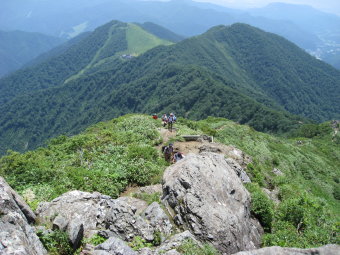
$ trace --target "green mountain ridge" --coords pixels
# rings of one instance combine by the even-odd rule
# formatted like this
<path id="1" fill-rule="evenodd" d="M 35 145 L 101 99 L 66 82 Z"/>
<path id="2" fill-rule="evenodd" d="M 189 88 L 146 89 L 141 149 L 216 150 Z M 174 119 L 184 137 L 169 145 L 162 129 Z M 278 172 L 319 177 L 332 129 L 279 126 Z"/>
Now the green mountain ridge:
<path id="1" fill-rule="evenodd" d="M 0 77 L 4 76 L 20 68 L 39 55 L 50 50 L 55 47 L 63 43 L 65 40 L 60 38 L 49 36 L 43 34 L 37 33 L 32 33 L 20 31 L 0 31 Z"/>
<path id="2" fill-rule="evenodd" d="M 116 57 L 120 54 L 133 54 L 137 55 L 147 50 L 160 44 L 168 45 L 172 43 L 157 38 L 151 34 L 145 32 L 136 25 L 113 21 L 100 27 L 90 34 L 81 39 L 78 43 L 74 43 L 67 47 L 66 50 L 61 49 L 59 53 L 51 54 L 51 57 L 42 62 L 38 61 L 36 65 L 20 70 L 13 75 L 0 80 L 0 105 L 9 101 L 16 96 L 30 92 L 48 88 L 56 87 L 63 84 L 69 78 L 88 69 L 99 62 L 111 57 Z M 135 36 L 139 32 L 140 38 L 146 38 L 140 42 L 133 38 L 128 38 L 128 36 Z M 136 41 L 136 45 L 128 45 L 131 40 Z M 138 48 L 140 43 L 144 46 Z"/>
<path id="3" fill-rule="evenodd" d="M 128 113 L 160 113 L 174 111 L 179 115 L 194 119 L 200 119 L 209 116 L 227 117 L 242 124 L 246 123 L 261 131 L 274 132 L 286 132 L 298 127 L 300 122 L 309 122 L 305 118 L 296 116 L 291 113 L 313 118 L 320 121 L 339 117 L 340 72 L 326 64 L 313 58 L 293 44 L 280 37 L 243 24 L 236 24 L 228 27 L 220 26 L 211 29 L 203 35 L 190 38 L 169 46 L 154 46 L 171 43 L 149 36 L 144 36 L 153 48 L 149 51 L 140 38 L 140 33 L 145 34 L 145 30 L 134 24 L 111 22 L 97 30 L 80 42 L 81 47 L 74 46 L 70 48 L 73 57 L 78 57 L 77 49 L 86 53 L 86 60 L 73 67 L 73 73 L 68 70 L 67 75 L 58 73 L 58 79 L 53 81 L 43 69 L 52 65 L 50 61 L 40 65 L 42 71 L 35 76 L 34 69 L 22 71 L 23 76 L 12 76 L 9 80 L 0 80 L 0 89 L 9 89 L 13 91 L 4 97 L 7 103 L 0 104 L 0 111 L 4 113 L 0 118 L 1 142 L 6 147 L 1 149 L 2 154 L 8 148 L 19 150 L 32 149 L 41 144 L 47 139 L 62 134 L 75 134 L 92 124 Z M 15 85 L 21 78 L 27 94 L 15 94 Z M 139 56 L 127 60 L 120 58 L 121 54 L 135 54 Z M 62 56 L 67 59 L 66 53 L 51 60 L 60 63 L 60 68 L 65 68 L 62 61 L 58 62 Z M 91 48 L 91 55 L 82 45 L 90 47 L 92 40 L 97 43 L 95 49 Z M 25 74 L 35 79 L 46 87 L 37 86 L 38 82 L 31 83 L 29 79 L 25 79 Z"/>
<path id="4" fill-rule="evenodd" d="M 198 135 L 202 134 L 213 135 L 215 142 L 236 147 L 252 157 L 252 161 L 245 169 L 252 181 L 247 187 L 252 197 L 252 215 L 258 218 L 265 229 L 265 234 L 262 239 L 263 246 L 315 247 L 331 243 L 340 243 L 338 232 L 339 224 L 340 192 L 339 188 L 340 174 L 340 136 L 334 132 L 329 122 L 317 125 L 305 125 L 299 129 L 298 137 L 288 139 L 258 132 L 248 126 L 240 125 L 226 119 L 210 117 L 204 120 L 195 121 L 179 118 L 176 124 L 176 135 L 171 141 L 179 144 L 182 140 L 181 135 Z M 135 184 L 142 186 L 161 182 L 163 172 L 168 165 L 157 148 L 162 142 L 160 120 L 153 120 L 149 115 L 128 115 L 106 122 L 102 122 L 88 128 L 84 133 L 71 137 L 61 136 L 51 140 L 47 147 L 27 152 L 23 154 L 12 152 L 0 159 L 0 176 L 4 176 L 7 182 L 22 195 L 34 209 L 41 201 L 48 201 L 70 190 L 78 190 L 92 192 L 96 191 L 116 198 L 129 186 Z M 277 203 L 272 202 L 264 192 L 266 190 L 276 195 Z M 273 172 L 274 168 L 279 170 L 283 175 L 278 175 Z"/>

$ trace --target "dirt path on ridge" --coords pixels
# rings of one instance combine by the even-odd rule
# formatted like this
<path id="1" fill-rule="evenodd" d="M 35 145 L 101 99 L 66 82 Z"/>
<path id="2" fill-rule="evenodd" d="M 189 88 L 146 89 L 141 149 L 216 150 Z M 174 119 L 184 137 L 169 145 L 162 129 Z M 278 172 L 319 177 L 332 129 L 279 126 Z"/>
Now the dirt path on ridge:
<path id="1" fill-rule="evenodd" d="M 186 142 L 175 141 L 173 144 L 174 150 L 182 152 L 185 156 L 190 153 L 193 153 L 198 154 L 199 152 L 199 147 L 201 147 L 204 142 L 200 142 L 194 141 Z M 160 153 L 163 146 L 168 145 L 169 141 L 177 135 L 176 129 L 175 127 L 171 133 L 168 129 L 162 127 L 162 128 L 159 129 L 160 134 L 162 138 L 162 143 L 155 147 L 160 151 Z M 133 185 L 134 186 L 127 187 L 125 191 L 119 195 L 122 197 L 131 196 L 132 193 L 139 193 L 140 191 L 140 187 L 136 185 L 137 186 Z"/>
<path id="2" fill-rule="evenodd" d="M 167 129 L 165 128 L 161 128 L 159 131 L 163 141 L 160 145 L 157 146 L 158 149 L 161 150 L 162 146 L 167 145 L 168 141 L 172 138 L 176 136 L 177 132 L 176 133 L 176 129 L 172 129 L 174 130 L 171 132 Z"/>
<path id="3" fill-rule="evenodd" d="M 190 142 L 184 141 L 185 142 L 180 141 L 177 141 L 173 142 L 174 151 L 178 151 L 186 155 L 190 153 L 198 154 L 200 150 L 198 149 L 206 142 L 192 141 L 188 141 Z M 163 141 L 159 146 L 158 144 L 157 148 L 160 152 L 162 146 L 168 145 L 168 143 L 170 139 L 176 137 L 177 133 L 175 128 L 171 133 L 168 129 L 164 128 L 159 129 Z"/>

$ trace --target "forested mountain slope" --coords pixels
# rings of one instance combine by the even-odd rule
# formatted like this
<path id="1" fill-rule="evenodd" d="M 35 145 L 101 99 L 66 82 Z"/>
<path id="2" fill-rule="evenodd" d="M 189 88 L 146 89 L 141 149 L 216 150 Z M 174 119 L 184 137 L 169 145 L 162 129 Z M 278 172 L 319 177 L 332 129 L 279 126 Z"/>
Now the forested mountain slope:
<path id="1" fill-rule="evenodd" d="M 81 72 L 88 71 L 96 65 L 105 63 L 106 59 L 119 57 L 124 54 L 133 54 L 137 55 L 145 51 L 161 44 L 170 45 L 170 42 L 161 39 L 147 32 L 137 25 L 118 22 L 117 20 L 100 27 L 90 34 L 79 37 L 81 39 L 75 38 L 76 42 L 71 42 L 71 46 L 65 45 L 66 51 L 62 46 L 54 50 L 45 57 L 45 61 L 38 59 L 37 65 L 20 70 L 12 75 L 0 80 L 0 105 L 11 100 L 14 97 L 20 94 L 62 85 L 68 78 Z"/>
<path id="2" fill-rule="evenodd" d="M 174 111 L 179 115 L 194 119 L 199 119 L 211 116 L 227 117 L 241 123 L 246 123 L 261 131 L 278 132 L 286 132 L 296 127 L 303 118 L 294 116 L 290 113 L 321 120 L 339 117 L 340 110 L 340 72 L 326 64 L 313 58 L 293 44 L 280 37 L 243 24 L 237 24 L 228 27 L 220 26 L 214 28 L 202 35 L 185 40 L 174 45 L 157 47 L 149 51 L 139 36 L 144 33 L 135 25 L 125 24 L 130 32 L 126 34 L 128 43 L 127 50 L 120 53 L 130 54 L 134 52 L 145 53 L 140 56 L 127 59 L 106 56 L 115 56 L 117 48 L 106 47 L 112 42 L 117 42 L 119 34 L 111 37 L 95 54 L 90 63 L 68 77 L 62 77 L 58 82 L 46 89 L 34 92 L 32 86 L 30 94 L 16 96 L 10 102 L 0 106 L 0 111 L 5 112 L 0 118 L 1 137 L 0 142 L 8 147 L 20 150 L 34 148 L 49 138 L 63 133 L 72 134 L 79 132 L 91 124 L 127 113 L 137 112 L 152 113 L 160 113 Z M 98 30 L 112 27 L 108 24 Z"/>
<path id="3" fill-rule="evenodd" d="M 50 50 L 51 49 L 64 42 L 66 40 L 56 37 L 48 36 L 43 34 L 37 33 L 32 33 L 20 31 L 0 31 L 0 77 L 11 72 L 16 70 L 39 55 Z"/>
<path id="4" fill-rule="evenodd" d="M 75 0 L 71 1 L 63 0 L 56 1 L 50 0 L 26 0 L 24 4 L 21 0 L 1 0 L 0 5 L 1 14 L 0 19 L 0 30 L 21 30 L 38 32 L 68 38 L 73 37 L 82 32 L 90 31 L 114 19 L 126 22 L 153 22 L 184 36 L 192 36 L 200 34 L 212 27 L 220 24 L 230 25 L 236 22 L 245 23 L 282 36 L 291 41 L 312 54 L 337 67 L 338 62 L 333 60 L 339 58 L 339 51 L 340 19 L 337 15 L 323 12 L 306 5 L 272 3 L 262 8 L 242 10 L 232 9 L 217 5 L 188 0 L 158 1 L 120 0 L 111 1 L 107 0 Z M 62 22 L 54 22 L 62 17 Z"/>

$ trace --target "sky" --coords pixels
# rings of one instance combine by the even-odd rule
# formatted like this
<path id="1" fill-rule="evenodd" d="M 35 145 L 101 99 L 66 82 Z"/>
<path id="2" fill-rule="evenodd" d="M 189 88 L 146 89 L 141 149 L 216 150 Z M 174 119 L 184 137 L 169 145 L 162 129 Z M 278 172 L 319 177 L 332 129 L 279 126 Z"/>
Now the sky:
<path id="1" fill-rule="evenodd" d="M 333 13 L 340 15 L 340 0 L 195 0 L 193 1 L 204 2 L 209 2 L 230 7 L 239 8 L 245 8 L 262 7 L 272 2 L 281 2 L 295 4 L 300 4 L 309 5 L 317 9 L 319 9 L 326 12 Z"/>

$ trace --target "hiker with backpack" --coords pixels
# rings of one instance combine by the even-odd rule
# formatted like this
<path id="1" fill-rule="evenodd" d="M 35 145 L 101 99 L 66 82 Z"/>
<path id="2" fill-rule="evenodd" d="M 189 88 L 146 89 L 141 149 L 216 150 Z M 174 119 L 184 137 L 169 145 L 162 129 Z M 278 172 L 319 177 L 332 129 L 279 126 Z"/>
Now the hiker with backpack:
<path id="1" fill-rule="evenodd" d="M 168 131 L 169 129 L 172 133 L 173 123 L 176 122 L 176 117 L 172 112 L 169 117 L 167 122 L 168 124 Z"/>
<path id="2" fill-rule="evenodd" d="M 166 126 L 168 122 L 168 118 L 166 114 L 163 114 L 162 118 L 163 126 L 164 128 Z"/>
<path id="3" fill-rule="evenodd" d="M 182 153 L 178 151 L 174 153 L 174 157 L 172 158 L 174 158 L 174 162 L 178 162 L 180 160 L 184 158 L 184 157 L 183 153 Z"/>
<path id="4" fill-rule="evenodd" d="M 162 147 L 162 151 L 164 155 L 165 160 L 170 163 L 171 161 L 172 163 L 173 153 L 174 151 L 173 144 L 169 144 L 168 146 L 164 146 Z"/>

